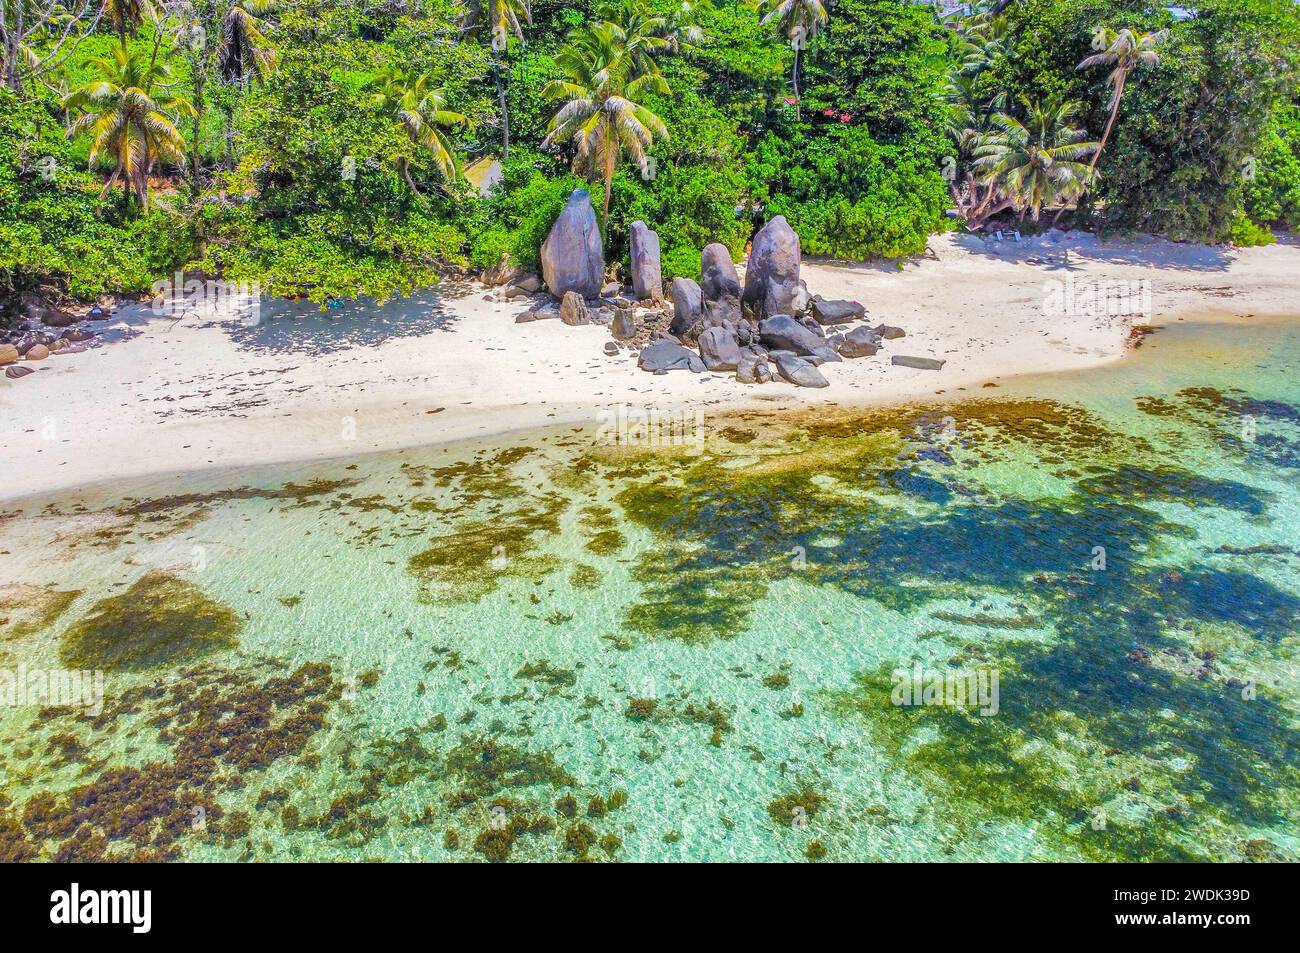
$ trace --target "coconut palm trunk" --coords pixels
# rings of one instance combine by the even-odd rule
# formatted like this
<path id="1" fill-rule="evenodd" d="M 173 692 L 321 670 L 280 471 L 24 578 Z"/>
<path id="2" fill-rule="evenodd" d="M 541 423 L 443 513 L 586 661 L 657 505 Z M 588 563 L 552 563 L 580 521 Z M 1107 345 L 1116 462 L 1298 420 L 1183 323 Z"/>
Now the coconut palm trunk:
<path id="1" fill-rule="evenodd" d="M 192 122 L 192 133 L 190 163 L 191 179 L 191 185 L 194 195 L 198 196 L 201 187 L 200 182 L 200 141 L 201 127 L 204 108 L 204 81 L 203 70 L 199 68 L 196 73 L 193 103 L 195 112 Z"/>
<path id="2" fill-rule="evenodd" d="M 1114 102 L 1098 148 L 1089 166 L 1089 174 L 1090 178 L 1099 160 L 1101 154 L 1104 149 L 1118 114 L 1122 99 L 1122 95 L 1126 79 L 1126 74 L 1121 74 L 1117 79 L 1116 89 L 1114 95 Z"/>
<path id="3" fill-rule="evenodd" d="M 494 54 L 494 63 L 493 74 L 501 117 L 502 139 L 502 160 L 507 159 L 509 155 L 509 126 L 508 107 L 505 86 L 503 79 L 504 62 Z"/>
<path id="4" fill-rule="evenodd" d="M 795 102 L 796 114 L 796 121 L 801 118 L 801 108 L 798 75 L 800 55 L 799 47 L 796 43 L 794 50 L 794 60 L 792 76 L 792 82 Z"/>

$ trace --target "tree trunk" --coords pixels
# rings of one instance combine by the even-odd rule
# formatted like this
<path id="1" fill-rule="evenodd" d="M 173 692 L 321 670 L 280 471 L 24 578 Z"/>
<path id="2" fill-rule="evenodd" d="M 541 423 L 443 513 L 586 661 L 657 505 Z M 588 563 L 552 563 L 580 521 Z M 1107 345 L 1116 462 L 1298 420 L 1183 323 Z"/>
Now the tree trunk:
<path id="1" fill-rule="evenodd" d="M 799 47 L 796 45 L 794 49 L 794 61 L 792 77 L 792 82 L 795 101 L 796 113 L 796 119 L 799 120 L 801 116 L 800 96 L 798 82 L 799 52 Z"/>
<path id="2" fill-rule="evenodd" d="M 225 161 L 227 170 L 234 169 L 233 152 L 233 105 L 225 110 Z"/>
<path id="3" fill-rule="evenodd" d="M 417 187 L 410 173 L 410 161 L 402 157 L 399 161 L 400 172 L 404 180 L 415 196 L 422 207 L 428 209 L 428 201 L 421 193 Z"/>
<path id="4" fill-rule="evenodd" d="M 1112 110 L 1097 150 L 1094 155 L 1089 167 L 1089 181 L 1107 142 L 1120 107 L 1122 94 L 1126 79 L 1126 75 L 1122 74 L 1117 82 L 1115 97 L 1115 104 Z"/>
<path id="5" fill-rule="evenodd" d="M 493 73 L 502 123 L 502 161 L 509 157 L 509 128 L 508 109 L 502 72 L 505 64 L 494 54 Z"/>
<path id="6" fill-rule="evenodd" d="M 192 123 L 191 168 L 192 189 L 196 199 L 201 189 L 200 175 L 201 169 L 200 142 L 201 128 L 204 106 L 203 98 L 204 88 L 204 81 L 202 73 L 202 64 L 195 63 L 194 68 L 198 73 L 195 83 L 194 105 L 196 113 Z"/>
<path id="7" fill-rule="evenodd" d="M 1085 188 L 1090 188 L 1096 166 L 1109 138 L 1121 104 L 1122 94 L 1126 79 L 1126 74 L 1121 74 L 1117 82 L 1114 103 L 1100 142 L 1089 166 L 1088 177 Z M 1068 202 L 1062 206 L 1052 220 L 1051 227 L 1055 227 L 1067 209 Z M 1076 199 L 1076 208 L 1078 203 Z"/>

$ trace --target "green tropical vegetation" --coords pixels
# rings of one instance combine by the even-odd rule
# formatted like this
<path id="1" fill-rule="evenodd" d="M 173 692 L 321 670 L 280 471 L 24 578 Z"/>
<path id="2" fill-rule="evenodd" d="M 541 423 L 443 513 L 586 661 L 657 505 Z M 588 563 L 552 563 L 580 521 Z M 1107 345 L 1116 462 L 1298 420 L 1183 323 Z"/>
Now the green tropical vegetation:
<path id="1" fill-rule="evenodd" d="M 1146 232 L 1189 241 L 1261 243 L 1300 223 L 1300 8 L 1291 0 L 1204 0 L 1174 8 L 1143 0 L 1014 0 L 953 9 L 901 0 L 407 0 L 377 5 L 336 0 L 3 0 L 0 8 L 0 299 L 11 318 L 23 293 L 39 289 L 80 297 L 139 292 L 178 267 L 260 283 L 267 293 L 326 299 L 403 294 L 453 273 L 509 262 L 533 268 L 539 243 L 571 189 L 587 181 L 598 196 L 610 262 L 625 257 L 629 223 L 642 218 L 660 233 L 667 276 L 698 274 L 700 248 L 721 240 L 739 257 L 756 225 L 778 213 L 788 217 L 809 253 L 858 259 L 919 254 L 931 234 L 955 227 L 978 231 L 1000 223 Z M 483 195 L 463 174 L 471 163 L 501 161 L 501 183 Z"/>

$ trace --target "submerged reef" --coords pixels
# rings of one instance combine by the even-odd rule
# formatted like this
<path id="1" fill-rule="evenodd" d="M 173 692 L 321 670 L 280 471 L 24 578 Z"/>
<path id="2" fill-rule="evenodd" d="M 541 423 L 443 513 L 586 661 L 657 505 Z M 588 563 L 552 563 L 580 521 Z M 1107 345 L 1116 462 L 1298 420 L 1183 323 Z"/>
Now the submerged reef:
<path id="1" fill-rule="evenodd" d="M 139 670 L 191 662 L 213 652 L 235 649 L 244 621 L 229 608 L 209 598 L 201 589 L 180 577 L 161 571 L 151 571 L 135 582 L 125 593 L 99 601 L 63 635 L 59 658 L 72 669 Z"/>

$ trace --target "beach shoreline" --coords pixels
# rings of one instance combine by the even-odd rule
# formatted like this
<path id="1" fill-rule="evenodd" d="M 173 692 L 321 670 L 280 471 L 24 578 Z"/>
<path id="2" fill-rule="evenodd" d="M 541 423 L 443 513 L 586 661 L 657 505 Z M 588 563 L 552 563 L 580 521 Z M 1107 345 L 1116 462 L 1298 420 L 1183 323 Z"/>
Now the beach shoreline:
<path id="1" fill-rule="evenodd" d="M 1131 327 L 1181 320 L 1245 321 L 1294 315 L 1300 296 L 1300 250 L 1292 242 L 1240 251 L 1143 239 L 1101 241 L 1087 234 L 1054 232 L 1021 242 L 998 242 L 954 234 L 932 237 L 928 252 L 901 265 L 806 260 L 803 274 L 814 294 L 859 300 L 868 308 L 866 323 L 897 325 L 907 332 L 876 355 L 823 366 L 831 386 L 813 391 L 782 382 L 743 386 L 728 372 L 655 376 L 636 369 L 635 351 L 606 356 L 607 327 L 571 327 L 554 320 L 515 324 L 526 303 L 489 302 L 481 285 L 453 286 L 379 306 L 321 314 L 304 304 L 271 303 L 259 326 L 196 316 L 177 320 L 130 308 L 99 326 L 100 346 L 34 364 L 40 371 L 18 382 L 0 378 L 0 500 L 8 501 L 105 483 L 274 464 L 319 462 L 602 420 L 620 407 L 670 412 L 702 410 L 706 416 L 760 409 L 776 413 L 953 399 L 1015 377 L 1077 371 L 1113 363 L 1131 351 Z M 1146 281 L 1150 313 L 1099 316 L 1062 313 L 1051 297 L 1091 289 L 1133 288 Z M 940 372 L 889 365 L 896 353 L 945 359 Z"/>

